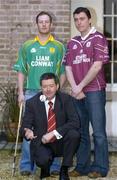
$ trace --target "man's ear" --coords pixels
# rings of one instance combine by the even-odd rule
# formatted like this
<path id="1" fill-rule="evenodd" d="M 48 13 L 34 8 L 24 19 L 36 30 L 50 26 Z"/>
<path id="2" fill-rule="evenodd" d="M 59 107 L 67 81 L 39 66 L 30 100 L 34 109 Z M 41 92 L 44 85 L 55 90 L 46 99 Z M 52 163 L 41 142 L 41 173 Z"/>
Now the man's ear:
<path id="1" fill-rule="evenodd" d="M 50 28 L 52 31 L 53 27 L 53 23 L 50 24 Z"/>
<path id="2" fill-rule="evenodd" d="M 90 26 L 92 21 L 90 17 L 89 22 Z"/>

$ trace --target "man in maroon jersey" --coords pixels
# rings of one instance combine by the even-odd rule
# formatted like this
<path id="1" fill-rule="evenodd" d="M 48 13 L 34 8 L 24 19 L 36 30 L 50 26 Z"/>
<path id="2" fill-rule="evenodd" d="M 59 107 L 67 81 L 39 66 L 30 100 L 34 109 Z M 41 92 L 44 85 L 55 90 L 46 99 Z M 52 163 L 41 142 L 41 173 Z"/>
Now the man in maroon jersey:
<path id="1" fill-rule="evenodd" d="M 108 145 L 106 131 L 106 127 L 105 104 L 106 100 L 105 95 L 105 90 L 106 84 L 104 76 L 104 71 L 103 67 L 105 63 L 108 63 L 109 58 L 108 51 L 108 47 L 107 42 L 105 38 L 101 33 L 97 32 L 95 28 L 91 26 L 91 15 L 89 9 L 82 7 L 80 7 L 75 10 L 73 14 L 75 25 L 77 29 L 81 34 L 80 36 L 77 36 L 71 39 L 67 46 L 67 51 L 66 55 L 64 59 L 64 63 L 66 67 L 66 72 L 67 78 L 71 86 L 72 96 L 76 97 L 75 103 L 78 111 L 80 115 L 81 123 L 81 141 L 80 146 L 77 153 L 77 163 L 76 168 L 69 174 L 72 176 L 88 175 L 91 178 L 103 177 L 107 175 L 109 167 L 108 154 Z M 89 122 L 91 123 L 93 132 L 94 152 L 94 158 L 92 164 L 90 159 L 91 153 L 90 139 L 89 132 Z"/>

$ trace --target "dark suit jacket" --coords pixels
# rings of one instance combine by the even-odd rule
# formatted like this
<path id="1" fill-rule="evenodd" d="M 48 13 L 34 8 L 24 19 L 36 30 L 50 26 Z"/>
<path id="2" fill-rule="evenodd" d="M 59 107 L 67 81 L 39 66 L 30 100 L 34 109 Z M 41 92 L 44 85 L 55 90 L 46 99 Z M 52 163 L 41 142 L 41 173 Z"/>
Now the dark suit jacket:
<path id="1" fill-rule="evenodd" d="M 35 137 L 36 135 L 37 137 L 37 138 L 31 141 L 31 145 L 33 151 L 35 147 L 35 146 L 39 146 L 40 142 L 41 144 L 41 139 L 43 135 L 47 132 L 47 118 L 45 106 L 44 102 L 40 101 L 40 95 L 43 93 L 38 93 L 37 95 L 30 99 L 26 101 L 25 111 L 22 123 L 21 130 L 22 135 L 24 136 L 24 128 L 26 128 L 33 129 Z M 72 129 L 76 130 L 78 133 L 80 126 L 79 117 L 75 108 L 73 101 L 73 97 L 72 97 L 69 95 L 58 91 L 56 94 L 55 104 L 54 109 L 56 116 L 56 126 L 57 126 L 56 130 L 64 137 L 64 136 L 67 132 L 68 131 Z"/>

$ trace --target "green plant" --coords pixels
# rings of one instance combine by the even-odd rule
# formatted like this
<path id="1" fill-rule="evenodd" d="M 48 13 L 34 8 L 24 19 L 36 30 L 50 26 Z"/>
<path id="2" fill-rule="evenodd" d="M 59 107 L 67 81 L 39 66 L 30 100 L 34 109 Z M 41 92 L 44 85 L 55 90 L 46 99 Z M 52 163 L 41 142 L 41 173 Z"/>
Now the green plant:
<path id="1" fill-rule="evenodd" d="M 17 126 L 19 114 L 19 108 L 17 99 L 18 97 L 17 93 L 17 89 L 15 85 L 16 84 L 14 84 L 10 82 L 6 83 L 8 84 L 0 84 L 0 87 L 1 99 L 0 103 L 1 107 L 3 116 L 2 114 L 2 116 L 5 129 L 8 132 L 9 131 L 11 135 L 11 136 L 15 137 L 16 135 Z M 14 124 L 12 123 L 16 124 L 16 127 L 14 127 L 15 132 L 14 133 L 11 127 L 11 124 Z"/>

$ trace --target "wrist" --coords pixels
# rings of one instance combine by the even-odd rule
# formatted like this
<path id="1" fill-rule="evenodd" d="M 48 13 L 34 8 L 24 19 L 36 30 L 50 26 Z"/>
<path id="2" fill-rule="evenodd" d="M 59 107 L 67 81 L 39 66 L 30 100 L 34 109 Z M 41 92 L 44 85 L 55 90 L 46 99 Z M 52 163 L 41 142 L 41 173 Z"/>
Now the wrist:
<path id="1" fill-rule="evenodd" d="M 18 95 L 22 96 L 20 95 L 24 95 L 24 92 L 23 91 L 19 91 L 18 94 Z"/>
<path id="2" fill-rule="evenodd" d="M 56 138 L 57 139 L 61 139 L 62 137 L 62 135 L 61 134 L 56 131 L 58 130 L 53 130 L 53 133 Z"/>
<path id="3" fill-rule="evenodd" d="M 84 86 L 84 85 L 85 84 L 81 83 L 78 85 L 81 91 L 83 90 Z"/>
<path id="4" fill-rule="evenodd" d="M 71 85 L 72 89 L 76 88 L 77 85 L 75 84 L 73 84 Z"/>

